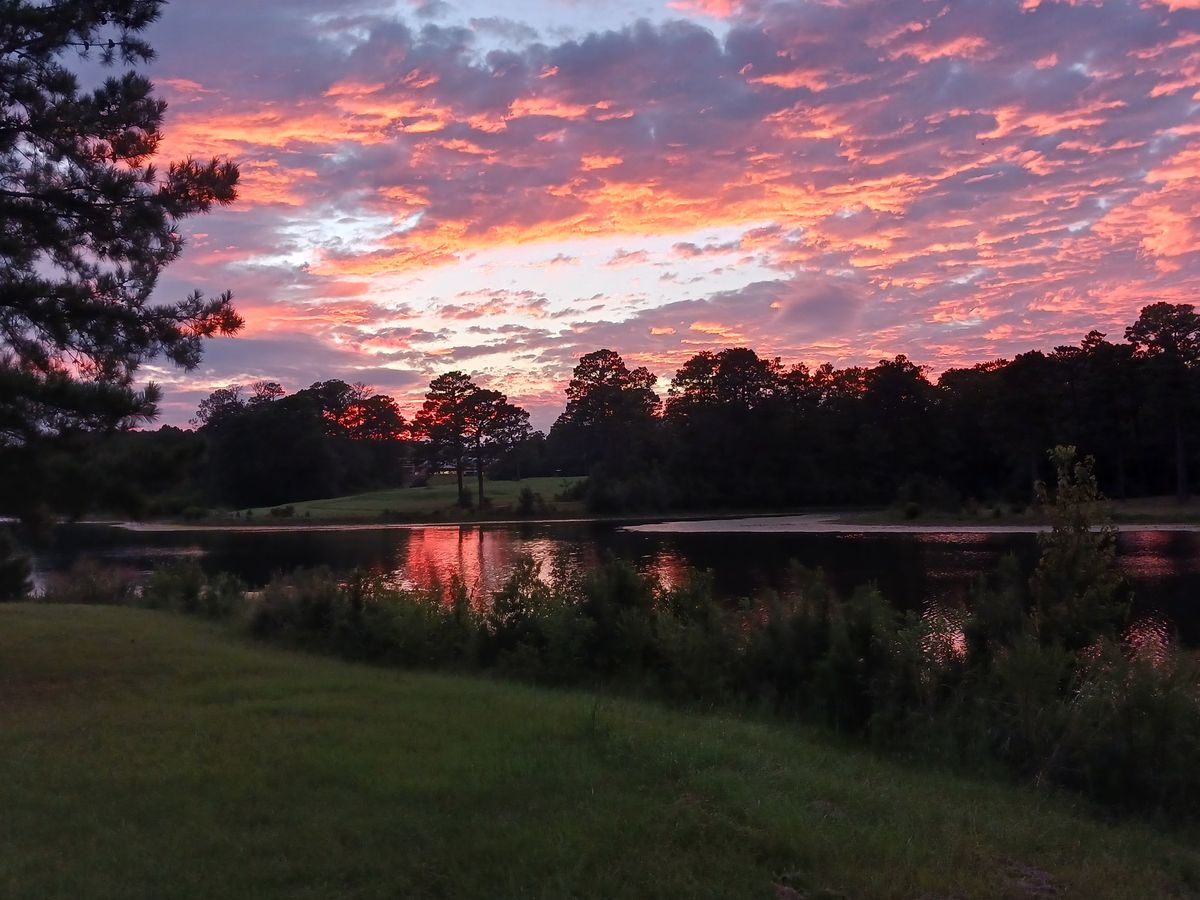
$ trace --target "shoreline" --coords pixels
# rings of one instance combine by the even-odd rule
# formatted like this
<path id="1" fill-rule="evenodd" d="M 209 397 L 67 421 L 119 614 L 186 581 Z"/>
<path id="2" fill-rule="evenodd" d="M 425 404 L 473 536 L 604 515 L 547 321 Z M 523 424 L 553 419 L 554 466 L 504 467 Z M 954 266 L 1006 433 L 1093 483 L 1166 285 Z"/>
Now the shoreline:
<path id="1" fill-rule="evenodd" d="M 633 517 L 617 520 L 611 520 L 583 517 L 560 518 L 472 520 L 455 521 L 433 520 L 418 522 L 376 522 L 348 520 L 336 522 L 308 522 L 285 524 L 265 524 L 259 525 L 168 522 L 145 522 L 110 520 L 86 520 L 74 524 L 111 527 L 137 533 L 178 532 L 225 532 L 238 533 L 265 532 L 356 531 L 418 529 L 444 529 L 470 527 L 560 524 L 578 524 L 602 522 L 637 521 Z"/>
<path id="2" fill-rule="evenodd" d="M 484 520 L 393 522 L 348 521 L 332 522 L 297 522 L 262 524 L 226 524 L 171 522 L 140 522 L 124 520 L 85 520 L 76 524 L 116 528 L 135 533 L 208 532 L 251 533 L 350 531 L 379 531 L 421 529 L 450 529 L 494 527 L 600 524 L 612 525 L 624 531 L 653 534 L 909 534 L 913 535 L 934 534 L 988 535 L 995 534 L 1036 534 L 1050 530 L 1050 524 L 1041 522 L 1004 523 L 910 522 L 867 522 L 851 520 L 827 513 L 792 513 L 748 515 L 744 513 L 688 517 L 636 516 L 611 517 L 513 518 Z M 1200 522 L 1126 522 L 1112 524 L 1118 532 L 1200 532 Z"/>
<path id="3" fill-rule="evenodd" d="M 1037 522 L 1000 524 L 851 522 L 820 514 L 758 516 L 729 519 L 680 520 L 624 526 L 623 530 L 641 533 L 693 534 L 704 533 L 742 534 L 747 533 L 782 534 L 1034 534 L 1051 531 L 1050 524 Z M 1119 522 L 1112 525 L 1118 532 L 1200 532 L 1200 523 L 1168 522 Z"/>

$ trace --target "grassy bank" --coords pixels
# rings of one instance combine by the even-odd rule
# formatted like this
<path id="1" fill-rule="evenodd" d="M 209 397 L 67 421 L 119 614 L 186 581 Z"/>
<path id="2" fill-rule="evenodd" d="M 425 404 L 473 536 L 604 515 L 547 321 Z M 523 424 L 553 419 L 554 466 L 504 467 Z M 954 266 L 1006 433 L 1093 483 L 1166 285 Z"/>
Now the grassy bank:
<path id="1" fill-rule="evenodd" d="M 0 608 L 0 891 L 5 898 L 538 897 L 1015 897 L 1047 895 L 1090 897 L 1190 896 L 1200 888 L 1200 858 L 1191 834 L 1168 835 L 1138 823 L 1105 824 L 1076 802 L 890 763 L 796 728 L 663 711 L 657 707 L 460 677 L 405 674 L 252 646 L 215 627 L 163 613 L 108 607 L 13 605 Z"/>
<path id="2" fill-rule="evenodd" d="M 326 499 L 296 502 L 288 505 L 293 510 L 291 518 L 306 518 L 324 521 L 378 521 L 385 518 L 396 521 L 432 519 L 463 520 L 517 515 L 521 491 L 528 489 L 542 501 L 532 509 L 532 514 L 559 516 L 579 515 L 583 510 L 581 502 L 554 499 L 579 479 L 555 477 L 526 478 L 519 481 L 485 481 L 485 497 L 490 505 L 483 509 L 464 510 L 457 505 L 457 483 L 454 475 L 436 475 L 425 486 L 399 488 Z M 251 522 L 278 524 L 286 519 L 271 515 L 271 507 L 251 509 Z M 472 476 L 465 483 L 473 495 L 478 485 Z"/>

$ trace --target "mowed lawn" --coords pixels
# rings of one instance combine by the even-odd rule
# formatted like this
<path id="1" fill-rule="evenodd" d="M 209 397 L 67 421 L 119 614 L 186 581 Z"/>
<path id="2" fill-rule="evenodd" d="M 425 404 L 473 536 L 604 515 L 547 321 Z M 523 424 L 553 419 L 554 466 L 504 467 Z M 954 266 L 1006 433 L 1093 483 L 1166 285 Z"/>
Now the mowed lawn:
<path id="1" fill-rule="evenodd" d="M 362 519 L 380 519 L 386 512 L 401 518 L 428 517 L 462 517 L 463 511 L 457 504 L 457 481 L 453 475 L 432 476 L 427 486 L 390 489 L 321 500 L 304 501 L 292 503 L 295 517 L 339 520 Z M 491 502 L 490 514 L 500 514 L 508 510 L 514 513 L 521 491 L 526 488 L 541 496 L 554 515 L 567 515 L 582 512 L 583 507 L 581 502 L 554 500 L 556 496 L 580 479 L 551 476 L 526 478 L 519 481 L 485 481 L 485 498 Z M 473 476 L 465 481 L 476 502 L 477 483 Z M 270 517 L 270 508 L 253 509 L 254 517 Z"/>
<path id="2" fill-rule="evenodd" d="M 1191 897 L 1200 889 L 1200 862 L 1193 833 L 1170 834 L 1140 823 L 1106 824 L 1069 800 L 882 760 L 791 726 L 668 711 L 655 706 L 469 678 L 380 670 L 254 645 L 224 628 L 167 614 L 121 608 L 0 605 L 0 898 L 67 898 L 470 898 L 835 897 L 866 898 Z"/>

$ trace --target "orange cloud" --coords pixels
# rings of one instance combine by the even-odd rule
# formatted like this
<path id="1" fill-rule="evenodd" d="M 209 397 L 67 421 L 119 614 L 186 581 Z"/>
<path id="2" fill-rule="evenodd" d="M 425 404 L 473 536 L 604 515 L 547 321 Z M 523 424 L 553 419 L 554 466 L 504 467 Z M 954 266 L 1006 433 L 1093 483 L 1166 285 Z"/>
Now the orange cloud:
<path id="1" fill-rule="evenodd" d="M 742 6 L 741 0 L 673 0 L 667 4 L 669 8 L 685 12 L 697 13 L 723 19 L 730 18 L 736 14 Z"/>

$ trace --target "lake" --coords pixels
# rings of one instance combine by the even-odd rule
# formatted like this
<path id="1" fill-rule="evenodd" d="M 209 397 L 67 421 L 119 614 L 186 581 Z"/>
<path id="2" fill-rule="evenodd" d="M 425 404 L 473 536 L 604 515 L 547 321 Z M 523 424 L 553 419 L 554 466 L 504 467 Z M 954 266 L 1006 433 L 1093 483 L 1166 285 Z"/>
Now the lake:
<path id="1" fill-rule="evenodd" d="M 255 588 L 265 583 L 274 573 L 324 564 L 341 573 L 359 569 L 382 575 L 402 585 L 424 587 L 461 573 L 474 592 L 486 592 L 502 583 L 518 553 L 529 553 L 548 567 L 557 559 L 584 566 L 595 565 L 611 553 L 666 581 L 681 579 L 689 567 L 712 569 L 718 592 L 729 599 L 788 589 L 791 561 L 824 569 L 839 592 L 848 594 L 856 585 L 873 580 L 887 598 L 901 608 L 922 610 L 956 608 L 966 603 L 973 580 L 993 570 L 1003 555 L 1013 552 L 1028 571 L 1037 560 L 1037 542 L 1034 534 L 977 534 L 638 533 L 607 522 L 301 530 L 197 531 L 134 531 L 103 525 L 71 525 L 58 528 L 53 544 L 35 553 L 35 581 L 41 585 L 85 555 L 139 573 L 184 557 L 196 558 L 208 572 L 231 571 Z M 1119 534 L 1120 562 L 1135 589 L 1135 608 L 1148 627 L 1175 627 L 1184 643 L 1200 647 L 1200 532 L 1133 531 Z"/>

